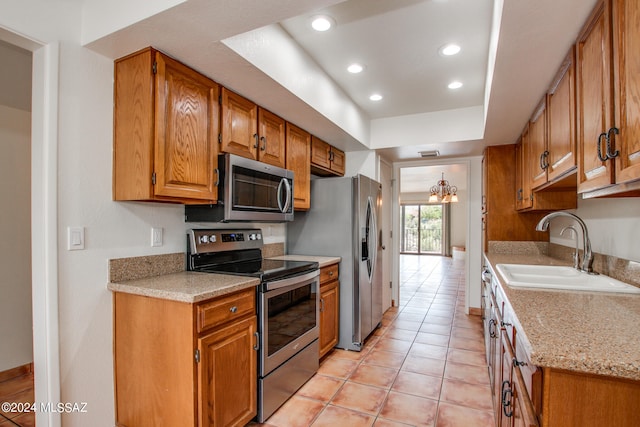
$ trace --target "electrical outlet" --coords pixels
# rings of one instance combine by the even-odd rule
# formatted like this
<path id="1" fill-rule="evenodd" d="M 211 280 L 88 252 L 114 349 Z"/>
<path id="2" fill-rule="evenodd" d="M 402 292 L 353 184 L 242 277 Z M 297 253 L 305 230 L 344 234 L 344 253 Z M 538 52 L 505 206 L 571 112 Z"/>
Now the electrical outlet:
<path id="1" fill-rule="evenodd" d="M 159 228 L 153 227 L 151 230 L 151 246 L 154 247 L 158 247 L 163 245 L 163 228 Z"/>

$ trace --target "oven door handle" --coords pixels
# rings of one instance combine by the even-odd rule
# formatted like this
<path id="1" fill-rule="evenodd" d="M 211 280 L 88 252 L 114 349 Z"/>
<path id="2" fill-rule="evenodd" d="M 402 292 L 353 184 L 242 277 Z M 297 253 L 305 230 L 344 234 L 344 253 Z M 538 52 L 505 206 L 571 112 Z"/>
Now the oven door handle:
<path id="1" fill-rule="evenodd" d="M 265 282 L 263 286 L 264 291 L 268 291 L 282 288 L 307 281 L 319 276 L 319 269 L 317 269 L 305 274 L 293 276 L 280 280 Z"/>

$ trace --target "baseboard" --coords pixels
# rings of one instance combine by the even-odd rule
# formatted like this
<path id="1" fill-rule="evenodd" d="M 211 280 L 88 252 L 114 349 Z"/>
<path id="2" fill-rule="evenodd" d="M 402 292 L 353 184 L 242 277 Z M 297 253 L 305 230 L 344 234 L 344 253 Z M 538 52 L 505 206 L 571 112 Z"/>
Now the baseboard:
<path id="1" fill-rule="evenodd" d="M 472 315 L 481 316 L 482 314 L 482 309 L 477 307 L 470 307 L 469 310 L 469 314 Z"/>
<path id="2" fill-rule="evenodd" d="M 0 372 L 0 382 L 1 382 L 25 375 L 33 372 L 33 363 L 23 365 Z"/>

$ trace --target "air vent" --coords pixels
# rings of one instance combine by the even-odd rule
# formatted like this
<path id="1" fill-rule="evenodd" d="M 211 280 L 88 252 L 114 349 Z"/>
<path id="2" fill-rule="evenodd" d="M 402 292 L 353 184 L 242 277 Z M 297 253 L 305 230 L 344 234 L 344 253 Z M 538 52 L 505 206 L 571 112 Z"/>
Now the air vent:
<path id="1" fill-rule="evenodd" d="M 438 150 L 432 150 L 428 151 L 422 151 L 418 153 L 424 158 L 434 157 L 438 157 L 440 154 Z"/>

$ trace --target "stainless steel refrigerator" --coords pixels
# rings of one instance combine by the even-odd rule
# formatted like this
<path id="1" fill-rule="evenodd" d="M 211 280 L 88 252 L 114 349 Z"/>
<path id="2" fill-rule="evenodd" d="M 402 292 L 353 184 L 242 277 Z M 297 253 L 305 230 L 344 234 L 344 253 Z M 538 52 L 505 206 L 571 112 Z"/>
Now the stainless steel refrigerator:
<path id="1" fill-rule="evenodd" d="M 295 212 L 294 220 L 287 224 L 287 253 L 292 254 L 326 256 L 340 256 L 339 330 L 338 348 L 360 351 L 365 340 L 380 323 L 382 318 L 382 288 L 380 234 L 378 222 L 381 200 L 381 184 L 363 175 L 353 177 L 313 179 L 311 183 L 311 210 L 304 212 Z"/>

